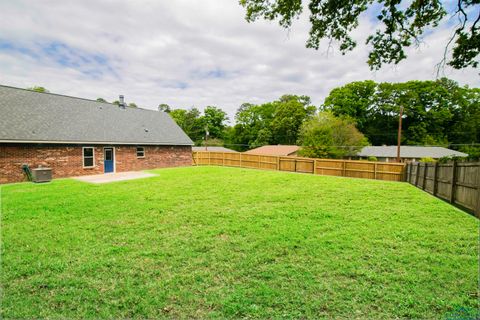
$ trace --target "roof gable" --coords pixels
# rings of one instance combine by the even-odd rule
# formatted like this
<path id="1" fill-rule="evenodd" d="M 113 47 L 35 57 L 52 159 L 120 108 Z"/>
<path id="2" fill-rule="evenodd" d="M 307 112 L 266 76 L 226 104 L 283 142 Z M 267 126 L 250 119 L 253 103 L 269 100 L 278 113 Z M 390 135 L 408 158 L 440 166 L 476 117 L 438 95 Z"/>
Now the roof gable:
<path id="1" fill-rule="evenodd" d="M 46 93 L 40 93 L 28 90 L 9 87 L 0 85 L 0 141 L 7 142 L 84 143 L 101 143 L 171 145 L 193 145 L 192 141 L 167 113 L 157 111 L 133 108 L 121 108 L 113 104 L 78 98 Z"/>

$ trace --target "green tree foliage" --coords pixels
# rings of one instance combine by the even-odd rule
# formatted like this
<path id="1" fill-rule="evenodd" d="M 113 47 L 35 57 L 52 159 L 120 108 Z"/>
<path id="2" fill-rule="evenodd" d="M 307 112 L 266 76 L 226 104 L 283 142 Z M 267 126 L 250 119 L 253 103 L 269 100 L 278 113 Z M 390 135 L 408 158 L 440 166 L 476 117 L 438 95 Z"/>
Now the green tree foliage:
<path id="1" fill-rule="evenodd" d="M 471 143 L 480 141 L 480 90 L 466 87 L 461 87 L 455 82 L 445 78 L 434 81 L 411 81 L 404 83 L 383 83 L 377 84 L 371 81 L 354 82 L 333 90 L 326 99 L 322 108 L 332 112 L 337 116 L 346 116 L 354 119 L 360 131 L 364 133 L 373 145 L 385 144 L 390 145 L 396 144 L 398 121 L 400 106 L 404 107 L 402 143 L 412 145 L 427 145 L 457 143 Z"/>
<path id="2" fill-rule="evenodd" d="M 219 108 L 212 106 L 207 106 L 204 110 L 204 115 L 203 120 L 209 131 L 209 137 L 223 139 L 224 132 L 226 125 L 226 121 L 228 121 L 228 118 L 225 112 Z"/>
<path id="3" fill-rule="evenodd" d="M 170 113 L 171 111 L 171 107 L 167 104 L 163 103 L 158 106 L 158 110 L 163 112 Z"/>
<path id="4" fill-rule="evenodd" d="M 104 103 L 108 103 L 106 100 L 100 97 L 96 99 L 96 101 Z"/>
<path id="5" fill-rule="evenodd" d="M 183 130 L 195 143 L 196 145 L 200 145 L 205 135 L 205 122 L 203 117 L 199 109 L 193 107 L 188 110 L 182 109 L 176 109 L 172 110 L 169 114 L 172 118 Z"/>
<path id="6" fill-rule="evenodd" d="M 350 0 L 346 1 L 330 0 L 311 0 L 307 1 L 297 0 L 240 0 L 240 4 L 246 8 L 246 19 L 250 22 L 262 17 L 267 20 L 277 20 L 282 27 L 290 28 L 294 20 L 298 18 L 304 7 L 308 4 L 311 25 L 307 47 L 319 49 L 321 39 L 328 39 L 338 42 L 340 51 L 344 54 L 356 47 L 356 42 L 351 35 L 352 31 L 358 27 L 360 15 L 368 10 L 368 15 L 375 15 L 379 23 L 378 29 L 367 38 L 367 44 L 371 44 L 371 50 L 367 61 L 371 69 L 379 69 L 383 64 L 398 63 L 406 58 L 405 48 L 419 44 L 425 31 L 429 31 L 433 28 L 437 28 L 442 19 L 447 13 L 447 7 L 452 5 L 448 2 L 437 0 L 422 1 L 418 0 L 411 1 L 391 0 L 380 1 L 366 0 Z M 479 63 L 476 59 L 480 50 L 480 24 L 479 1 L 473 0 L 458 0 L 454 8 L 448 14 L 455 16 L 460 23 L 450 25 L 454 30 L 452 39 L 453 47 L 453 54 L 449 64 L 455 68 L 460 69 L 470 66 L 477 67 Z"/>
<path id="7" fill-rule="evenodd" d="M 316 108 L 310 105 L 310 98 L 306 96 L 286 95 L 275 101 L 257 105 L 246 103 L 242 104 L 237 111 L 235 118 L 236 124 L 226 137 L 226 141 L 239 151 L 268 144 L 295 144 L 298 138 L 299 129 L 303 122 L 315 113 Z"/>
<path id="8" fill-rule="evenodd" d="M 29 90 L 42 93 L 49 93 L 50 91 L 43 87 L 39 86 L 32 86 L 34 87 L 30 87 L 26 89 Z"/>
<path id="9" fill-rule="evenodd" d="M 355 126 L 354 122 L 348 118 L 336 117 L 330 112 L 320 112 L 319 114 L 306 121 L 301 128 L 299 136 L 299 144 L 303 146 L 299 152 L 300 156 L 320 158 L 341 158 L 350 155 L 355 155 L 363 147 L 368 145 L 368 141 L 365 137 Z"/>
<path id="10" fill-rule="evenodd" d="M 138 108 L 138 106 L 136 105 L 137 104 L 132 102 L 128 104 L 128 107 L 133 108 Z"/>

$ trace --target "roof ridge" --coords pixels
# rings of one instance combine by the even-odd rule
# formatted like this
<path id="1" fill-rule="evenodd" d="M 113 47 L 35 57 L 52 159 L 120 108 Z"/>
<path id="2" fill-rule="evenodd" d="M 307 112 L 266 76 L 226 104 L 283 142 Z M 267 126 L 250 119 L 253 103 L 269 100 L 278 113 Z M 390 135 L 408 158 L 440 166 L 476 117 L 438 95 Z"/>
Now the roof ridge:
<path id="1" fill-rule="evenodd" d="M 112 106 L 117 107 L 117 105 L 109 102 L 105 102 L 79 97 L 62 94 L 55 93 L 49 92 L 40 92 L 24 88 L 17 87 L 0 84 L 0 87 L 3 87 L 13 89 L 26 91 L 39 94 L 44 94 L 63 97 L 71 98 L 76 99 L 93 102 L 107 104 Z M 142 108 L 142 107 L 131 108 L 127 106 L 129 108 L 133 110 L 142 110 L 149 111 L 158 112 L 157 110 L 151 109 Z"/>
<path id="2" fill-rule="evenodd" d="M 84 98 L 80 97 L 73 96 L 62 94 L 55 93 L 49 92 L 40 92 L 25 88 L 23 88 L 11 86 L 0 84 L 0 87 L 2 87 L 20 90 L 31 92 L 39 94 L 45 94 L 50 95 L 59 96 L 77 99 L 95 102 L 100 103 L 115 105 L 113 103 L 107 102 L 103 102 L 91 99 Z"/>

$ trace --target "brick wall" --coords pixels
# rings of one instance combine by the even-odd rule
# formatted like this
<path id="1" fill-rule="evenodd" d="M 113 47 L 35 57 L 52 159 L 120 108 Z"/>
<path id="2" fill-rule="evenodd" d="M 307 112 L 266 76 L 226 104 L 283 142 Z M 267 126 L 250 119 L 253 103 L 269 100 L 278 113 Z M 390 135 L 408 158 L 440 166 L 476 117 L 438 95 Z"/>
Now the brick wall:
<path id="1" fill-rule="evenodd" d="M 68 177 L 95 174 L 101 174 L 104 172 L 103 161 L 104 156 L 103 151 L 103 145 L 99 146 L 94 146 L 94 152 L 95 167 L 91 168 L 83 168 L 83 164 L 82 145 L 55 145 L 33 144 L 0 144 L 0 183 L 8 183 L 25 181 L 26 177 L 21 168 L 22 164 L 27 164 L 32 168 L 36 168 L 40 166 L 52 168 L 52 173 L 54 178 Z M 188 166 L 192 164 L 192 152 L 190 146 L 144 146 L 145 150 L 145 158 L 137 158 L 136 153 L 136 146 L 113 146 L 115 149 L 115 164 L 116 172 L 142 170 L 166 167 L 183 166 Z"/>

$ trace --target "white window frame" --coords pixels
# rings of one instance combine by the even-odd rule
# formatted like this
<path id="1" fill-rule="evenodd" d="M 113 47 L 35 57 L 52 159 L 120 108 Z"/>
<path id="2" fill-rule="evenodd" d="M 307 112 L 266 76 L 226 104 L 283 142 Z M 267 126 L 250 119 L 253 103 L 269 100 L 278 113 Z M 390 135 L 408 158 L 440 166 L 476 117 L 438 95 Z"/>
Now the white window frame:
<path id="1" fill-rule="evenodd" d="M 137 146 L 136 149 L 136 154 L 137 158 L 145 158 L 145 147 L 139 146 Z M 138 152 L 139 154 L 138 149 L 141 149 L 139 148 L 143 149 L 143 156 L 139 156 L 138 154 Z"/>
<path id="2" fill-rule="evenodd" d="M 82 164 L 83 168 L 94 168 L 95 166 L 95 149 L 94 147 L 86 146 L 87 147 L 82 147 Z M 85 166 L 85 149 L 92 149 L 92 157 L 91 157 L 93 161 L 93 165 L 91 166 Z M 90 158 L 89 156 L 88 158 Z"/>

